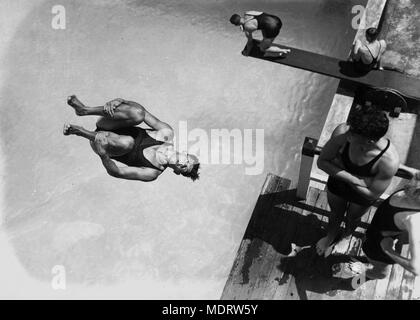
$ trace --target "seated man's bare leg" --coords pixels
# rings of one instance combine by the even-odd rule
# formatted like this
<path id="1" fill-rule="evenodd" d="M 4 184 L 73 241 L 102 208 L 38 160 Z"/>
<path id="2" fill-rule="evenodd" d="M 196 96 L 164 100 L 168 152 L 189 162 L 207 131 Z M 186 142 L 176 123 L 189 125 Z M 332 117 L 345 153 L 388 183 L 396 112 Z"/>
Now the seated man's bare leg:
<path id="1" fill-rule="evenodd" d="M 77 115 L 81 116 L 85 116 L 92 115 L 101 116 L 97 123 L 98 127 L 105 130 L 112 130 L 120 128 L 134 126 L 139 124 L 144 121 L 145 111 L 144 107 L 137 103 L 131 102 L 123 103 L 116 108 L 113 116 L 105 113 L 103 106 L 93 107 L 89 107 L 85 105 L 73 95 L 68 98 L 68 103 L 75 111 Z"/>
<path id="2" fill-rule="evenodd" d="M 346 200 L 339 197 L 335 195 L 328 191 L 328 201 L 331 211 L 328 224 L 327 231 L 327 236 L 319 240 L 316 246 L 317 253 L 322 256 L 328 256 L 332 251 L 335 241 L 338 236 L 340 231 L 341 223 L 343 222 L 348 203 Z"/>

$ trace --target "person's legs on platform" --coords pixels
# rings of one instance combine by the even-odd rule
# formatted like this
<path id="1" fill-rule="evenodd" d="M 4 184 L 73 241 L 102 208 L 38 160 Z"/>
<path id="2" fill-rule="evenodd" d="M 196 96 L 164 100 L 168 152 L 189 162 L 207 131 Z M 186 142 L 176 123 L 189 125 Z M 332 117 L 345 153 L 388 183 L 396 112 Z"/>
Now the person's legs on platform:
<path id="1" fill-rule="evenodd" d="M 326 257 L 332 252 L 334 242 L 336 241 L 340 231 L 341 225 L 344 219 L 345 213 L 348 206 L 348 202 L 344 199 L 337 196 L 328 190 L 327 194 L 328 198 L 328 202 L 331 210 L 327 230 L 327 236 L 319 240 L 316 246 L 317 253 Z"/>
<path id="2" fill-rule="evenodd" d="M 371 206 L 361 205 L 350 202 L 347 210 L 347 214 L 345 220 L 346 221 L 346 225 L 344 237 L 352 235 L 355 230 L 356 230 L 360 222 L 362 217 L 367 213 Z"/>
<path id="3" fill-rule="evenodd" d="M 264 38 L 259 45 L 260 50 L 264 52 L 264 56 L 267 57 L 276 57 L 281 56 L 290 52 L 292 50 L 288 49 L 284 49 L 280 48 L 277 46 L 272 45 L 275 38 L 265 38 L 264 36 Z"/>

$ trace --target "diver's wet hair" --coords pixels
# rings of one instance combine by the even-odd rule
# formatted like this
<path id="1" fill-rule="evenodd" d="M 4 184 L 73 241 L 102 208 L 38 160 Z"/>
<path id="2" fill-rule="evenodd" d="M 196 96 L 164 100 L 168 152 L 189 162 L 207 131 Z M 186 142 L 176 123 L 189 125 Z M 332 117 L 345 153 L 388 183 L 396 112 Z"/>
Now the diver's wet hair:
<path id="1" fill-rule="evenodd" d="M 188 158 L 189 156 L 194 162 L 195 163 L 192 168 L 191 171 L 187 172 L 184 172 L 179 168 L 178 167 L 174 168 L 174 173 L 178 175 L 182 175 L 185 177 L 189 178 L 193 181 L 195 181 L 199 179 L 199 172 L 200 166 L 199 159 L 194 155 L 188 154 Z"/>
<path id="2" fill-rule="evenodd" d="M 195 181 L 199 179 L 199 172 L 198 172 L 200 168 L 200 163 L 195 163 L 191 171 L 187 173 L 181 173 L 184 177 L 188 177 L 189 178 L 193 181 Z"/>
<path id="3" fill-rule="evenodd" d="M 237 26 L 239 25 L 241 20 L 241 16 L 237 14 L 235 14 L 231 16 L 230 21 L 233 24 Z"/>
<path id="4" fill-rule="evenodd" d="M 347 123 L 350 127 L 350 133 L 357 134 L 371 140 L 377 141 L 381 139 L 387 132 L 389 128 L 389 120 L 385 112 L 377 107 L 373 106 L 357 106 L 355 110 L 351 112 Z"/>
<path id="5" fill-rule="evenodd" d="M 379 34 L 379 30 L 376 28 L 369 28 L 368 30 L 367 28 L 366 34 L 366 38 L 371 41 L 374 41 L 378 39 Z"/>

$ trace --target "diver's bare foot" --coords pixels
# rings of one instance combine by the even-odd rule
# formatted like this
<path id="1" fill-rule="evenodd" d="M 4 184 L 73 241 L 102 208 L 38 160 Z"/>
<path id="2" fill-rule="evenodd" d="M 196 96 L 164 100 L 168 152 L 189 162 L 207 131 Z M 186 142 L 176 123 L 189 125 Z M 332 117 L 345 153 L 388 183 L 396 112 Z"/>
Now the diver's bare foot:
<path id="1" fill-rule="evenodd" d="M 65 125 L 64 123 L 63 134 L 67 136 L 70 135 L 74 135 L 78 133 L 79 131 L 79 127 L 77 126 L 66 123 Z"/>
<path id="2" fill-rule="evenodd" d="M 71 106 L 75 111 L 77 116 L 82 116 L 87 114 L 86 110 L 86 106 L 74 95 L 72 95 L 67 98 L 67 104 Z"/>

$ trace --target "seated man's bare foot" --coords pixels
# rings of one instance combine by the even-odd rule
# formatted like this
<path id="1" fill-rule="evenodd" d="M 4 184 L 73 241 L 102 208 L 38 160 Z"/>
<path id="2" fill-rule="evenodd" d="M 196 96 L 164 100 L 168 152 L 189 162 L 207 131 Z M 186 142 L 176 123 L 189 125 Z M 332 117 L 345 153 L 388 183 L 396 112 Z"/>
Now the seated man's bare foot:
<path id="1" fill-rule="evenodd" d="M 81 116 L 86 115 L 86 106 L 82 103 L 80 101 L 75 95 L 72 95 L 67 98 L 67 104 L 69 105 L 75 110 L 76 114 L 76 115 Z"/>
<path id="2" fill-rule="evenodd" d="M 67 136 L 69 135 L 73 135 L 78 133 L 79 131 L 79 127 L 74 125 L 68 124 L 66 123 L 65 125 L 64 123 L 63 134 Z"/>
<path id="3" fill-rule="evenodd" d="M 332 252 L 334 248 L 334 244 L 329 241 L 328 241 L 327 237 L 324 237 L 317 242 L 316 246 L 316 250 L 317 254 L 321 256 L 328 257 Z"/>

